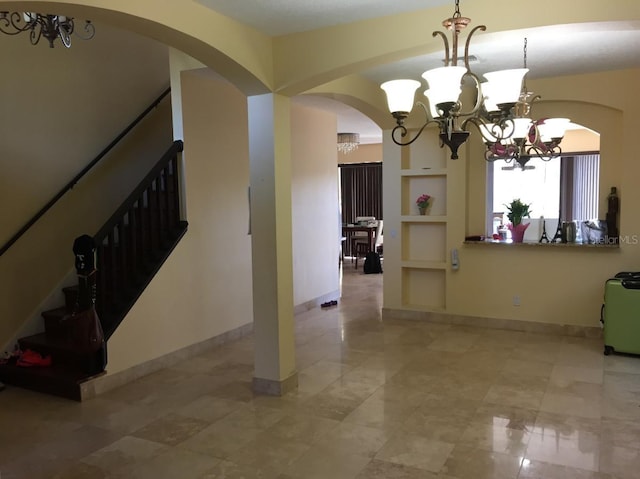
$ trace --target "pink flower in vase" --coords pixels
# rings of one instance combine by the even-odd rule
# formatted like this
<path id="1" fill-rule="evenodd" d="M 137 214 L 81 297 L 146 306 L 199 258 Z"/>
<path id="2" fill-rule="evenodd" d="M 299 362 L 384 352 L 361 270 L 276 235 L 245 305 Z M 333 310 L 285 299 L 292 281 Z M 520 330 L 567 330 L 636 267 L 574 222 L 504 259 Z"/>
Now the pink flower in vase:
<path id="1" fill-rule="evenodd" d="M 422 194 L 417 198 L 416 203 L 419 209 L 420 213 L 421 214 L 425 214 L 430 205 L 432 198 L 430 195 L 426 194 Z"/>

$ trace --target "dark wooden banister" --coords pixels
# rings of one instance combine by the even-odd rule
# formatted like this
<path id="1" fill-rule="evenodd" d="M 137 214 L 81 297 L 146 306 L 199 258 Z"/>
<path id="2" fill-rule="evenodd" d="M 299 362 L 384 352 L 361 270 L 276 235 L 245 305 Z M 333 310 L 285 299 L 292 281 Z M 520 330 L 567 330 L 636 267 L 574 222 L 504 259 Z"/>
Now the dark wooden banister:
<path id="1" fill-rule="evenodd" d="M 168 160 L 172 158 L 178 153 L 183 151 L 183 142 L 180 140 L 175 140 L 172 145 L 140 183 L 136 189 L 124 200 L 122 204 L 114 213 L 105 224 L 94 236 L 96 243 L 100 243 L 121 219 L 137 200 L 140 196 L 149 186 L 152 180 L 158 176 L 162 169 L 166 167 Z"/>
<path id="2" fill-rule="evenodd" d="M 74 187 L 83 176 L 87 173 L 105 156 L 147 115 L 171 92 L 170 88 L 168 88 L 131 123 L 105 148 L 99 153 L 97 157 L 93 160 L 84 168 L 68 183 L 43 207 L 15 234 L 0 248 L 0 257 L 15 243 L 65 194 Z"/>

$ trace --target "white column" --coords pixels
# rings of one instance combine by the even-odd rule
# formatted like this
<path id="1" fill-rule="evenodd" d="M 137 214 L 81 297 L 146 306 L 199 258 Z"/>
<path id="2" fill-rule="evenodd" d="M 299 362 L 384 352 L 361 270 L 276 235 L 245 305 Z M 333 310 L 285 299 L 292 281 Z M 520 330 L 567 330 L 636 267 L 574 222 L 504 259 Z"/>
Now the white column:
<path id="1" fill-rule="evenodd" d="M 254 331 L 255 343 L 255 368 L 253 386 L 256 392 L 281 395 L 297 386 L 297 373 L 295 367 L 295 351 L 293 311 L 292 222 L 291 193 L 291 156 L 290 103 L 288 98 L 274 94 L 255 95 L 248 98 L 250 173 Z"/>

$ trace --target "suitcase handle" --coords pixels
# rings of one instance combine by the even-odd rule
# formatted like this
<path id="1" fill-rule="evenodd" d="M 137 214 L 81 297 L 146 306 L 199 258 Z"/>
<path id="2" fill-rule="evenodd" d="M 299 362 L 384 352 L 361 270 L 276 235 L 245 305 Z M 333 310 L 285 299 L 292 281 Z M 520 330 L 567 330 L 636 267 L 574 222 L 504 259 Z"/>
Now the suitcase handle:
<path id="1" fill-rule="evenodd" d="M 626 279 L 622 280 L 622 286 L 627 289 L 640 289 L 640 279 L 632 278 L 634 279 Z"/>
<path id="2" fill-rule="evenodd" d="M 601 326 L 604 326 L 604 316 L 605 304 L 603 303 L 601 307 L 600 316 L 600 320 Z"/>

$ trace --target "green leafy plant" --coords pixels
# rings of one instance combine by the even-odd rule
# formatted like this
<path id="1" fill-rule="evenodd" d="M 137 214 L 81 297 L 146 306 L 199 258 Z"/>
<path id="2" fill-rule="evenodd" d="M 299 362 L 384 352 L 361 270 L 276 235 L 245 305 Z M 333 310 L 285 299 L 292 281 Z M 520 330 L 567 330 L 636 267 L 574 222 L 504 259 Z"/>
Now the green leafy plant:
<path id="1" fill-rule="evenodd" d="M 524 217 L 530 217 L 530 204 L 525 204 L 519 199 L 515 199 L 509 204 L 505 204 L 508 210 L 507 216 L 510 222 L 515 226 L 521 223 Z"/>

